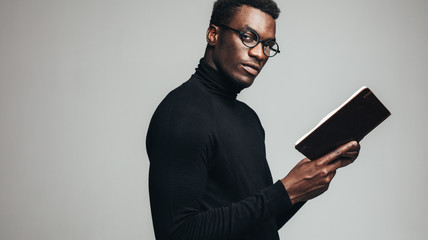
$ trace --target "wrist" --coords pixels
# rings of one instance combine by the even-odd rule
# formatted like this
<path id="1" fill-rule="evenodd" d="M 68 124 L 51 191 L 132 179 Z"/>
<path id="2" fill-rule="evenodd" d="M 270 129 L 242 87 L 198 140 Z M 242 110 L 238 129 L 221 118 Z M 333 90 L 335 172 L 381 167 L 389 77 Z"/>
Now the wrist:
<path id="1" fill-rule="evenodd" d="M 290 186 L 286 183 L 289 182 L 285 179 L 287 178 L 284 178 L 280 180 L 283 185 L 283 186 L 286 191 L 292 205 L 293 205 L 297 202 L 294 195 L 293 196 L 289 190 Z"/>

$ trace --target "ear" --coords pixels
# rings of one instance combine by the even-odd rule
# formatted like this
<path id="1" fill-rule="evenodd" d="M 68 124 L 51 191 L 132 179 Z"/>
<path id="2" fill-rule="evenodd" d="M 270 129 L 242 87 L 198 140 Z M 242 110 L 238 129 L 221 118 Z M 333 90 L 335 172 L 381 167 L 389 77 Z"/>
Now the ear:
<path id="1" fill-rule="evenodd" d="M 207 44 L 210 46 L 215 46 L 218 40 L 219 32 L 219 27 L 211 23 L 207 30 L 206 36 Z"/>

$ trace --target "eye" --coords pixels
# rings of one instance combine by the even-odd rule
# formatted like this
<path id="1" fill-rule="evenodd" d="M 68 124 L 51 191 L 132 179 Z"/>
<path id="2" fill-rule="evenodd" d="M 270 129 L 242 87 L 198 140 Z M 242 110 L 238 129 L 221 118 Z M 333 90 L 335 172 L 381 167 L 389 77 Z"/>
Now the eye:
<path id="1" fill-rule="evenodd" d="M 246 43 L 251 44 L 255 44 L 253 43 L 257 42 L 257 37 L 254 33 L 250 31 L 247 31 L 242 34 L 242 41 L 244 41 Z"/>
<path id="2" fill-rule="evenodd" d="M 277 52 L 278 50 L 278 46 L 276 42 L 274 41 L 270 41 L 272 40 L 265 42 L 265 44 L 264 45 L 271 50 Z"/>

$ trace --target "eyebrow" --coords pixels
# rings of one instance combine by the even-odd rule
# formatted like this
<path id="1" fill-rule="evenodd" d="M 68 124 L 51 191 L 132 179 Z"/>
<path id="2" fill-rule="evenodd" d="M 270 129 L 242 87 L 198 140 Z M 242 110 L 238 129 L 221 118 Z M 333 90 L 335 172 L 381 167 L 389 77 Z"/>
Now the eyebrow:
<path id="1" fill-rule="evenodd" d="M 259 36 L 260 38 L 260 34 L 253 28 L 246 24 L 244 27 L 244 29 L 249 30 L 251 30 L 257 33 Z M 272 40 L 276 42 L 276 38 L 269 38 L 271 39 L 266 39 L 262 41 Z"/>

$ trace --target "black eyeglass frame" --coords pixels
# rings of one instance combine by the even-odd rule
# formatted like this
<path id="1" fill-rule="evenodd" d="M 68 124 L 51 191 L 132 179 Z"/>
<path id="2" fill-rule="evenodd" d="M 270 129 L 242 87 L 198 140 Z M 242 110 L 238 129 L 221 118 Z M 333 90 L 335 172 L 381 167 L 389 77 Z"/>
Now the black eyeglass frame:
<path id="1" fill-rule="evenodd" d="M 239 34 L 241 40 L 244 45 L 250 48 L 254 48 L 255 47 L 260 43 L 263 45 L 261 46 L 270 48 L 270 50 L 274 52 L 274 54 L 270 56 L 271 55 L 266 54 L 266 53 L 263 47 L 263 49 L 263 52 L 266 56 L 271 57 L 275 56 L 276 54 L 280 53 L 279 45 L 276 41 L 272 39 L 264 40 L 260 40 L 260 38 L 259 34 L 255 31 L 251 29 L 247 29 L 244 31 L 242 31 L 235 29 L 223 24 L 218 24 L 219 27 L 223 27 L 227 29 L 235 32 Z M 245 43 L 243 38 L 245 34 L 245 33 L 250 32 L 252 33 L 257 37 L 256 42 L 253 46 L 246 43 Z M 276 50 L 271 48 L 270 47 L 267 43 L 270 43 L 268 42 L 273 42 L 277 45 L 278 49 Z"/>

